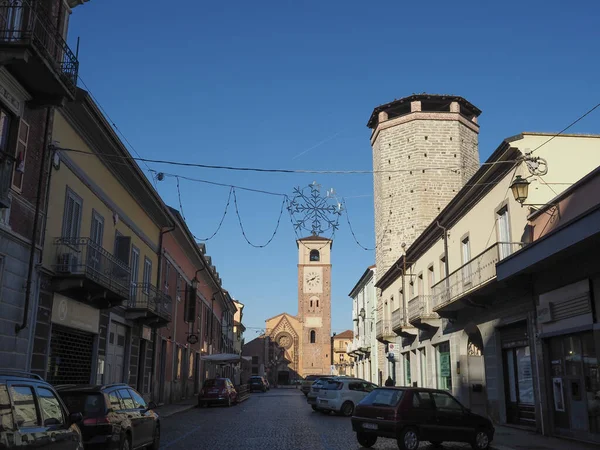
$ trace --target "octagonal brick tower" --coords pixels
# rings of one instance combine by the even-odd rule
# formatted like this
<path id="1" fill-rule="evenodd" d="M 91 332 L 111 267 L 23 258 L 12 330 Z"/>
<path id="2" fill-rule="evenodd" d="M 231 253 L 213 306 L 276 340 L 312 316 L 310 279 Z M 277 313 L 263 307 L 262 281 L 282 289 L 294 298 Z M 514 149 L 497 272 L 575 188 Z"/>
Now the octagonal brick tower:
<path id="1" fill-rule="evenodd" d="M 376 107 L 373 111 L 367 125 L 372 130 L 371 141 L 374 171 L 391 171 L 374 173 L 375 232 L 377 245 L 376 256 L 377 273 L 383 275 L 402 254 L 401 244 L 406 242 L 407 248 L 415 240 L 479 168 L 478 138 L 479 128 L 477 119 L 482 111 L 460 96 L 419 94 L 407 97 Z"/>

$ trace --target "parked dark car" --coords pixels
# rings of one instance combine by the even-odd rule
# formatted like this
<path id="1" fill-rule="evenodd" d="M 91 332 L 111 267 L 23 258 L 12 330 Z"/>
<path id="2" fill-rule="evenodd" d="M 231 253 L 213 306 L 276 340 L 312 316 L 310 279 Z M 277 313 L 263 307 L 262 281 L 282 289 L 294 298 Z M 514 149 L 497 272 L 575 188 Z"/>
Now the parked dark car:
<path id="1" fill-rule="evenodd" d="M 313 383 L 315 381 L 319 378 L 323 376 L 321 375 L 307 375 L 301 383 L 301 392 L 306 396 L 308 396 L 308 394 Z"/>
<path id="2" fill-rule="evenodd" d="M 160 420 L 158 414 L 152 410 L 157 406 L 152 402 L 147 403 L 137 391 L 125 383 L 101 385 L 66 385 L 56 386 L 57 391 L 71 412 L 82 413 L 83 421 L 79 424 L 83 437 L 83 442 L 86 449 L 129 450 L 145 447 L 154 450 L 158 450 L 160 446 Z"/>
<path id="3" fill-rule="evenodd" d="M 442 390 L 419 388 L 386 387 L 375 389 L 358 404 L 351 420 L 353 430 L 356 434 L 359 444 L 368 448 L 373 446 L 379 437 L 397 439 L 400 450 L 414 450 L 418 448 L 420 441 L 428 441 L 436 446 L 446 441 L 468 442 L 477 450 L 487 450 L 494 436 L 494 428 L 492 422 L 488 419 L 473 413 L 447 392 Z"/>
<path id="4" fill-rule="evenodd" d="M 81 432 L 77 424 L 81 422 L 82 416 L 76 412 L 69 412 L 52 386 L 46 382 L 39 376 L 31 373 L 12 370 L 0 369 L 0 448 L 8 450 L 21 449 L 52 450 L 56 449 L 67 450 L 83 450 L 83 442 Z"/>
<path id="5" fill-rule="evenodd" d="M 208 406 L 212 404 L 223 404 L 229 406 L 231 406 L 237 403 L 238 394 L 233 384 L 229 378 L 216 378 L 212 379 L 206 379 L 198 397 L 198 406 Z"/>
<path id="6" fill-rule="evenodd" d="M 249 389 L 251 392 L 255 391 L 259 391 L 266 392 L 268 389 L 267 383 L 263 376 L 252 376 L 249 378 L 248 385 Z"/>

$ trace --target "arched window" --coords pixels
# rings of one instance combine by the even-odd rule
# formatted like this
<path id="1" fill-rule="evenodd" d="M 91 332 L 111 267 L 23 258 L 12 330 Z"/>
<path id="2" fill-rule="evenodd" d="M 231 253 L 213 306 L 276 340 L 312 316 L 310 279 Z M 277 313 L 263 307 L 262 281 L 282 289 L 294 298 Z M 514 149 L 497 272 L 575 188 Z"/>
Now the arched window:
<path id="1" fill-rule="evenodd" d="M 313 330 L 311 330 L 310 333 L 310 343 L 313 344 L 316 342 L 316 332 Z"/>
<path id="2" fill-rule="evenodd" d="M 318 250 L 314 249 L 310 251 L 310 261 L 320 261 L 320 255 Z"/>
<path id="3" fill-rule="evenodd" d="M 312 309 L 313 305 L 313 300 L 310 300 L 310 306 Z"/>
<path id="4" fill-rule="evenodd" d="M 319 305 L 319 300 L 316 300 L 316 306 L 318 309 Z"/>

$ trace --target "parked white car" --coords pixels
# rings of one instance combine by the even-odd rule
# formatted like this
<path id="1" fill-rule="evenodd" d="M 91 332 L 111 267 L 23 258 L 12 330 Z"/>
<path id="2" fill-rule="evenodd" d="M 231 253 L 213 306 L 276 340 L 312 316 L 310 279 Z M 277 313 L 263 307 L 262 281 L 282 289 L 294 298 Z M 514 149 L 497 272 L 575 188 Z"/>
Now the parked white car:
<path id="1" fill-rule="evenodd" d="M 378 386 L 365 380 L 348 378 L 348 379 L 341 378 L 339 379 L 330 381 L 326 383 L 320 388 L 317 399 L 317 409 L 326 412 L 334 412 L 343 414 L 345 416 L 352 416 L 355 407 L 361 400 Z"/>

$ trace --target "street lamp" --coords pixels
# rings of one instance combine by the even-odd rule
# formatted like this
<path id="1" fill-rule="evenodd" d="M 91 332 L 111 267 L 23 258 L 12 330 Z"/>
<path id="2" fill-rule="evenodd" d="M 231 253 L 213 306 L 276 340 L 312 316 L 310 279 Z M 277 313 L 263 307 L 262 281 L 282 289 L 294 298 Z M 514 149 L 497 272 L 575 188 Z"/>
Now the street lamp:
<path id="1" fill-rule="evenodd" d="M 514 198 L 522 207 L 528 196 L 528 189 L 530 182 L 523 178 L 519 175 L 516 175 L 514 180 L 510 183 L 510 188 L 513 194 Z"/>

